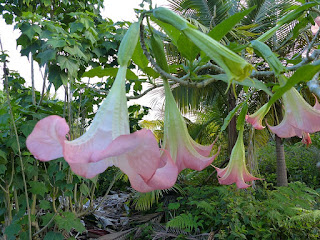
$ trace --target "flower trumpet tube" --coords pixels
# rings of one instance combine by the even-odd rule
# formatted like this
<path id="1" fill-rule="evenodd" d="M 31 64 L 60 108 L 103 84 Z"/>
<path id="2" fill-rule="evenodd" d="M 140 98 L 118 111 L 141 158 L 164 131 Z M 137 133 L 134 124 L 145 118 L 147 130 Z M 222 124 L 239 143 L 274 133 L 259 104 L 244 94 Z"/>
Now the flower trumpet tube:
<path id="1" fill-rule="evenodd" d="M 314 108 L 306 102 L 295 88 L 291 88 L 290 90 L 283 94 L 282 100 L 283 98 L 284 111 L 285 111 L 283 120 L 280 124 L 276 126 L 272 126 L 268 125 L 269 129 L 276 134 L 281 138 L 289 138 L 295 136 L 302 138 L 302 142 L 308 145 L 311 143 L 309 133 L 320 131 L 320 115 L 319 104 L 315 96 L 316 102 Z"/>
<path id="2" fill-rule="evenodd" d="M 250 186 L 245 182 L 249 182 L 255 180 L 260 180 L 260 179 L 251 175 L 248 171 L 246 167 L 245 156 L 245 150 L 243 140 L 243 129 L 238 132 L 240 133 L 239 134 L 237 140 L 233 149 L 232 150 L 229 163 L 228 163 L 227 167 L 226 167 L 222 169 L 216 167 L 216 168 L 218 175 L 218 179 L 219 183 L 225 185 L 229 185 L 233 183 L 236 183 L 237 187 L 240 188 L 246 188 Z"/>
<path id="3" fill-rule="evenodd" d="M 192 139 L 188 132 L 187 127 L 183 118 L 177 106 L 171 91 L 167 80 L 164 80 L 165 94 L 166 98 L 165 103 L 165 112 L 164 133 L 164 137 L 163 146 L 170 154 L 177 167 L 179 172 L 186 168 L 200 171 L 212 163 L 212 162 L 216 157 L 218 155 L 219 151 L 211 157 L 210 154 L 214 143 L 208 146 L 204 146 L 199 144 Z"/>

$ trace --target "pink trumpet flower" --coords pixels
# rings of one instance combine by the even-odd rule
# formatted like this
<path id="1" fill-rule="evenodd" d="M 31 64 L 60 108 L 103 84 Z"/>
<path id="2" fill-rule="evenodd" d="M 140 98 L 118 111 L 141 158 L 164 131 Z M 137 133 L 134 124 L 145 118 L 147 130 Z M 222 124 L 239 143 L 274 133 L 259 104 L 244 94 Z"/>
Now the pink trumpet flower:
<path id="1" fill-rule="evenodd" d="M 255 129 L 261 130 L 265 128 L 262 124 L 262 121 L 265 116 L 268 112 L 270 108 L 271 107 L 267 105 L 269 104 L 264 104 L 258 111 L 253 114 L 249 115 L 246 115 L 246 121 L 252 125 Z"/>
<path id="2" fill-rule="evenodd" d="M 218 175 L 218 179 L 219 183 L 225 185 L 229 185 L 233 183 L 236 183 L 237 187 L 240 188 L 247 188 L 252 185 L 250 185 L 245 182 L 247 182 L 255 180 L 260 180 L 260 179 L 253 176 L 249 173 L 246 167 L 245 158 L 245 150 L 243 140 L 243 131 L 242 129 L 239 133 L 236 143 L 231 153 L 230 160 L 226 168 L 221 169 L 216 167 L 216 168 Z"/>
<path id="3" fill-rule="evenodd" d="M 178 169 L 179 172 L 186 168 L 188 168 L 199 171 L 203 170 L 205 168 L 212 163 L 219 153 L 220 147 L 217 153 L 212 156 L 210 156 L 211 151 L 214 143 L 207 146 L 201 145 L 193 140 L 189 134 L 187 128 L 186 124 L 177 106 L 169 86 L 168 82 L 164 79 L 165 95 L 166 96 L 165 105 L 164 139 L 163 144 L 164 148 L 169 152 Z"/>
<path id="4" fill-rule="evenodd" d="M 77 139 L 70 141 L 66 140 L 66 136 L 69 132 L 69 128 L 65 120 L 58 116 L 50 116 L 39 121 L 36 125 L 32 133 L 28 136 L 26 143 L 29 150 L 36 158 L 42 161 L 49 161 L 63 156 L 70 166 L 73 172 L 86 178 L 92 178 L 106 170 L 110 166 L 114 165 L 120 168 L 128 177 L 133 188 L 141 192 L 146 192 L 158 189 L 164 189 L 173 186 L 176 180 L 178 172 L 176 167 L 169 154 L 160 151 L 156 140 L 152 132 L 144 129 L 131 134 L 129 132 L 129 127 L 125 86 L 126 66 L 120 66 L 116 79 L 108 95 L 101 105 L 88 131 Z"/>
<path id="5" fill-rule="evenodd" d="M 275 126 L 268 126 L 271 131 L 276 134 L 281 138 L 289 138 L 295 136 L 302 138 L 302 142 L 308 145 L 311 144 L 311 139 L 309 133 L 320 131 L 320 106 L 316 97 L 316 103 L 314 107 L 311 106 L 306 102 L 295 88 L 291 88 L 290 90 L 286 92 L 283 96 L 284 111 L 285 111 L 284 117 L 282 121 L 279 125 Z"/>
<path id="6" fill-rule="evenodd" d="M 314 19 L 315 25 L 313 25 L 311 26 L 311 30 L 313 35 L 316 35 L 317 31 L 318 32 L 320 24 L 320 16 L 319 16 Z"/>

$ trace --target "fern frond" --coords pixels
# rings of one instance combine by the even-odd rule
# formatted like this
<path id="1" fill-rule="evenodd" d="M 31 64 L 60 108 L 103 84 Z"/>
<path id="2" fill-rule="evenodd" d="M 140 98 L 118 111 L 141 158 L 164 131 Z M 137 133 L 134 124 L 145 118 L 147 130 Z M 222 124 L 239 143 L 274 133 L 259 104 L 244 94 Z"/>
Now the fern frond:
<path id="1" fill-rule="evenodd" d="M 169 227 L 175 228 L 187 231 L 187 232 L 191 232 L 193 230 L 197 229 L 201 224 L 197 222 L 198 217 L 194 217 L 189 213 L 184 213 L 179 215 L 167 222 L 166 226 Z"/>
<path id="2" fill-rule="evenodd" d="M 297 208 L 295 209 L 303 213 L 298 215 L 291 218 L 290 221 L 295 222 L 319 222 L 320 218 L 320 210 L 308 210 L 300 208 Z"/>

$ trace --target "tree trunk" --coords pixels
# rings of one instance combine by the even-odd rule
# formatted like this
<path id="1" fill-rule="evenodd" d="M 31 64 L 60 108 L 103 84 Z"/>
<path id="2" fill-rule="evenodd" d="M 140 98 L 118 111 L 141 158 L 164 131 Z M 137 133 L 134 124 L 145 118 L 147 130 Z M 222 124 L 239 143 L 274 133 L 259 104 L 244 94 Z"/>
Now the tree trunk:
<path id="1" fill-rule="evenodd" d="M 276 134 L 275 138 L 276 142 L 276 148 L 277 166 L 277 186 L 288 186 L 287 172 L 285 158 L 284 147 L 283 140 L 279 137 Z"/>
<path id="2" fill-rule="evenodd" d="M 232 150 L 236 142 L 237 138 L 236 119 L 235 115 L 230 122 L 228 126 L 228 155 L 230 156 Z M 232 90 L 230 89 L 228 93 L 228 110 L 229 112 L 233 110 L 236 106 L 236 99 Z"/>

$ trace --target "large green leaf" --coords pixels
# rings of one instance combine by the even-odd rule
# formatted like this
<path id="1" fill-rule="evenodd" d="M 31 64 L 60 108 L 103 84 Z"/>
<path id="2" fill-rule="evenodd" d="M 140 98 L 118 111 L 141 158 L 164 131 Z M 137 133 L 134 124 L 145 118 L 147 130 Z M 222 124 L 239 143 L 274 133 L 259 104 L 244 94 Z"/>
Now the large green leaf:
<path id="1" fill-rule="evenodd" d="M 185 57 L 189 60 L 192 61 L 200 52 L 199 48 L 188 38 L 182 33 L 182 32 L 171 25 L 163 22 L 154 18 L 150 18 L 162 28 L 171 40 L 173 44 L 177 47 L 179 52 Z"/>
<path id="2" fill-rule="evenodd" d="M 92 69 L 84 73 L 82 77 L 87 77 L 91 78 L 94 77 L 98 77 L 103 78 L 101 77 L 109 76 L 116 77 L 118 70 L 118 68 L 106 68 L 102 69 L 100 65 L 99 67 L 95 68 Z M 136 80 L 140 79 L 135 75 L 137 74 L 133 73 L 130 69 L 128 69 L 126 74 L 126 78 L 129 80 Z"/>
<path id="3" fill-rule="evenodd" d="M 46 185 L 42 182 L 34 181 L 31 182 L 29 182 L 29 183 L 31 187 L 31 188 L 30 192 L 34 194 L 38 194 L 42 196 L 43 198 L 44 194 L 48 192 L 48 189 Z"/>
<path id="4" fill-rule="evenodd" d="M 253 40 L 255 41 L 251 41 L 251 46 L 260 53 L 263 57 L 268 63 L 270 67 L 275 73 L 276 76 L 278 76 L 282 73 L 286 71 L 285 67 L 283 65 L 277 57 L 271 50 L 268 45 L 267 45 L 264 43 L 257 40 Z"/>
<path id="5" fill-rule="evenodd" d="M 55 217 L 55 221 L 58 226 L 59 229 L 62 230 L 66 230 L 67 232 L 71 232 L 69 231 L 74 228 L 76 231 L 81 232 L 85 231 L 85 229 L 81 222 L 80 223 L 80 219 L 75 216 L 74 213 L 70 212 L 64 212 L 60 215 L 62 216 L 58 215 Z"/>
<path id="6" fill-rule="evenodd" d="M 238 13 L 236 13 L 223 21 L 213 28 L 208 34 L 209 36 L 218 41 L 222 39 L 234 26 L 238 23 L 247 15 L 253 10 L 257 7 L 255 6 Z"/>
<path id="7" fill-rule="evenodd" d="M 143 53 L 143 49 L 142 51 L 141 45 L 139 42 L 136 46 L 135 50 L 132 56 L 132 60 L 142 69 L 146 68 L 147 67 L 149 62 L 145 55 Z"/>
<path id="8" fill-rule="evenodd" d="M 223 125 L 221 128 L 220 132 L 221 132 L 225 131 L 230 122 L 235 115 L 239 109 L 244 103 L 243 101 L 242 103 L 238 104 L 233 110 L 229 112 L 227 116 L 224 120 Z"/>
<path id="9" fill-rule="evenodd" d="M 79 67 L 79 63 L 76 62 L 76 61 L 64 56 L 58 56 L 57 61 L 60 65 L 61 70 L 66 69 L 67 69 L 69 74 L 74 77 L 76 77 Z"/>
<path id="10" fill-rule="evenodd" d="M 233 82 L 236 84 L 238 84 L 244 86 L 256 88 L 256 89 L 261 90 L 265 92 L 269 95 L 271 96 L 273 95 L 271 91 L 268 88 L 263 82 L 258 80 L 254 78 L 252 79 L 246 78 L 246 79 L 240 82 L 236 81 Z M 228 78 L 226 74 L 220 74 L 211 76 L 218 80 L 224 81 L 224 82 L 228 83 Z"/>
<path id="11" fill-rule="evenodd" d="M 64 238 L 64 237 L 61 233 L 55 232 L 48 232 L 44 238 L 44 240 L 63 240 Z"/>
<path id="12" fill-rule="evenodd" d="M 285 92 L 289 90 L 293 87 L 300 82 L 307 82 L 312 79 L 315 74 L 320 71 L 320 59 L 313 64 L 310 64 L 300 67 L 287 81 L 285 85 L 277 89 L 274 94 L 269 101 L 268 104 L 271 105 L 279 99 Z"/>
<path id="13" fill-rule="evenodd" d="M 56 57 L 56 51 L 52 49 L 49 49 L 45 51 L 38 54 L 37 57 L 40 58 L 40 66 L 43 66 L 51 60 L 55 59 Z"/>

